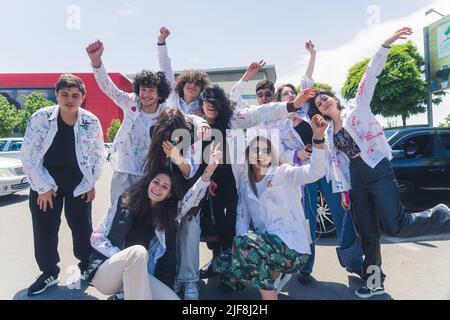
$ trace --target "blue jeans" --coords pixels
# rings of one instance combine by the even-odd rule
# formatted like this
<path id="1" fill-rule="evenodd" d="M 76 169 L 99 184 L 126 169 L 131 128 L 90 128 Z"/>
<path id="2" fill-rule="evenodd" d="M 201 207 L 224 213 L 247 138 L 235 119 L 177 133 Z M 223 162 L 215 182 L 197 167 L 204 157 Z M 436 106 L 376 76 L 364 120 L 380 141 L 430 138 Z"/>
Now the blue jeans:
<path id="1" fill-rule="evenodd" d="M 333 193 L 331 183 L 327 182 L 325 176 L 314 183 L 306 185 L 304 191 L 304 199 L 305 215 L 306 219 L 309 219 L 311 232 L 311 238 L 313 242 L 311 245 L 311 255 L 307 263 L 301 270 L 302 273 L 312 273 L 312 271 L 315 259 L 315 242 L 316 222 L 318 199 L 318 190 L 320 190 L 329 207 L 333 221 L 335 225 L 338 236 L 341 234 L 343 223 L 344 210 L 341 205 L 341 197 L 340 193 Z M 343 248 L 350 246 L 353 242 L 356 236 L 352 221 L 352 214 L 349 212 L 340 246 Z M 363 262 L 363 258 L 361 257 L 354 262 L 354 267 L 350 268 L 361 269 Z"/>

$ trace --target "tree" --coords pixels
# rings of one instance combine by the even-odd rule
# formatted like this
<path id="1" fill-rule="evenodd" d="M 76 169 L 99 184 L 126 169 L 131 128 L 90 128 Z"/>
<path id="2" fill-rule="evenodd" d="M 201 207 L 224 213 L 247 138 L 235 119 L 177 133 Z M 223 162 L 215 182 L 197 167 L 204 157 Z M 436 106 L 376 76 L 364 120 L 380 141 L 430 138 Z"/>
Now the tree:
<path id="1" fill-rule="evenodd" d="M 16 108 L 8 102 L 7 98 L 0 95 L 0 137 L 8 137 L 12 135 L 15 128 L 20 123 L 20 119 L 19 114 Z"/>
<path id="2" fill-rule="evenodd" d="M 439 127 L 444 128 L 450 128 L 450 115 L 449 115 L 443 120 L 445 121 L 441 123 L 440 122 Z"/>
<path id="3" fill-rule="evenodd" d="M 24 134 L 26 130 L 29 119 L 36 111 L 42 108 L 51 106 L 55 104 L 53 101 L 47 99 L 42 93 L 32 92 L 26 96 L 24 95 L 21 96 L 21 99 L 25 101 L 24 106 L 20 113 L 20 122 L 17 129 L 18 133 Z"/>
<path id="4" fill-rule="evenodd" d="M 315 82 L 312 87 L 318 90 L 327 91 L 332 92 L 333 94 L 335 93 L 332 87 L 332 86 L 329 85 L 324 83 Z M 301 85 L 298 85 L 296 88 L 299 93 L 302 90 Z"/>
<path id="5" fill-rule="evenodd" d="M 385 117 L 391 117 L 402 116 L 403 126 L 406 126 L 406 119 L 411 116 L 422 113 L 426 111 L 426 103 L 428 92 L 427 84 L 423 76 L 425 68 L 425 63 L 424 59 L 410 40 L 404 44 L 400 45 L 393 45 L 384 70 L 381 74 L 371 103 L 372 111 Z M 346 81 L 342 89 L 341 93 L 344 98 L 349 100 L 355 97 L 361 79 L 369 63 L 370 59 L 364 59 L 356 64 L 349 70 Z M 433 103 L 438 104 L 442 102 L 442 97 L 446 94 L 443 92 L 437 92 L 434 96 Z"/>
<path id="6" fill-rule="evenodd" d="M 111 122 L 110 126 L 107 130 L 108 142 L 112 143 L 121 125 L 121 123 L 119 119 L 113 119 Z"/>
<path id="7" fill-rule="evenodd" d="M 335 94 L 334 90 L 333 90 L 332 86 L 329 85 L 324 83 L 315 82 L 313 86 L 313 88 L 317 89 L 318 90 L 331 92 L 331 93 Z"/>

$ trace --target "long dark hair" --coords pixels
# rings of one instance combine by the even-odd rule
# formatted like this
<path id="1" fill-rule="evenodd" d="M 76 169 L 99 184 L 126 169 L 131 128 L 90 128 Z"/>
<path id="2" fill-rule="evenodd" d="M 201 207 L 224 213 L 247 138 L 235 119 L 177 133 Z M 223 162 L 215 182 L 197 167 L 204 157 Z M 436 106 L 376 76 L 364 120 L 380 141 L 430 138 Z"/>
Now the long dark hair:
<path id="1" fill-rule="evenodd" d="M 327 120 L 331 120 L 331 118 L 327 116 L 322 114 L 317 107 L 315 103 L 315 101 L 318 96 L 325 95 L 335 100 L 337 104 L 337 106 L 339 110 L 343 110 L 345 108 L 344 107 L 339 99 L 332 93 L 328 91 L 317 91 L 315 96 L 307 101 L 307 102 L 309 106 L 308 115 L 311 119 L 314 115 L 318 114 L 322 116 Z"/>
<path id="2" fill-rule="evenodd" d="M 183 114 L 180 110 L 173 108 L 167 108 L 162 110 L 157 119 L 156 124 L 152 131 L 151 138 L 151 143 L 147 157 L 146 168 L 146 173 L 151 176 L 154 176 L 166 168 L 166 162 L 167 158 L 163 150 L 163 143 L 169 136 L 169 141 L 173 132 L 178 129 L 184 129 L 190 131 L 193 123 L 187 122 Z"/>
<path id="3" fill-rule="evenodd" d="M 231 126 L 230 121 L 233 115 L 234 107 L 231 102 L 228 98 L 224 90 L 220 86 L 216 85 L 211 85 L 206 87 L 204 91 L 201 93 L 200 98 L 201 100 L 205 100 L 209 102 L 217 109 L 218 115 L 213 124 L 212 127 L 217 129 L 224 133 Z M 203 107 L 201 110 L 203 111 Z"/>
<path id="4" fill-rule="evenodd" d="M 123 199 L 122 203 L 122 207 L 127 208 L 131 214 L 134 214 L 145 221 L 146 226 L 150 227 L 152 226 L 159 230 L 170 231 L 176 230 L 177 226 L 175 219 L 177 215 L 178 203 L 181 197 L 179 182 L 168 169 L 163 169 L 158 174 L 152 175 L 147 175 L 141 179 L 138 183 L 128 190 Z M 168 198 L 167 198 L 152 208 L 150 205 L 150 200 L 148 196 L 148 188 L 151 181 L 160 174 L 166 174 L 171 180 L 171 189 Z"/>

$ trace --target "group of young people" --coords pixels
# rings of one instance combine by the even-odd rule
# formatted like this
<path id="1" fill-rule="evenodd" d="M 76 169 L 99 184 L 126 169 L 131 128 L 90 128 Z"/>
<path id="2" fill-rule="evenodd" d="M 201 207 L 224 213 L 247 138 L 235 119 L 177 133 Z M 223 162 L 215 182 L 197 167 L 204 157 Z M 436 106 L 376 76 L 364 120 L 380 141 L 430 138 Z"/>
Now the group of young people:
<path id="1" fill-rule="evenodd" d="M 305 76 L 301 80 L 301 92 L 292 84 L 281 85 L 278 89 L 268 80 L 259 81 L 256 88 L 258 106 L 250 106 L 241 97 L 249 80 L 264 67 L 265 61 L 253 62 L 228 97 L 222 88 L 210 82 L 207 74 L 194 70 L 185 71 L 175 78 L 165 42 L 171 33 L 163 26 L 158 37 L 157 49 L 160 72 L 142 71 L 135 76 L 132 93 L 121 91 L 109 77 L 102 59 L 104 48 L 99 39 L 86 48 L 96 80 L 101 90 L 123 110 L 124 118 L 113 144 L 111 161 L 114 171 L 111 183 L 110 208 L 96 228 L 92 228 L 91 214 L 96 182 L 100 176 L 104 149 L 102 130 L 98 117 L 81 107 L 87 93 L 82 80 L 74 75 L 62 75 L 55 87 L 58 105 L 39 110 L 30 118 L 21 152 L 24 169 L 31 187 L 30 197 L 36 261 L 42 273 L 27 291 L 30 296 L 40 294 L 59 281 L 58 231 L 63 207 L 73 238 L 74 255 L 78 259 L 81 276 L 105 295 L 123 294 L 124 299 L 177 299 L 182 291 L 184 300 L 198 300 L 198 279 L 219 276 L 219 290 L 241 290 L 247 287 L 258 289 L 263 299 L 275 299 L 292 275 L 297 273 L 299 282 L 305 285 L 310 281 L 314 263 L 317 195 L 320 190 L 330 207 L 342 249 L 356 245 L 361 249 L 345 266 L 348 272 L 356 273 L 365 281 L 356 293 L 361 299 L 384 293 L 384 273 L 376 286 L 367 281 L 374 265 L 381 271 L 380 224 L 388 234 L 401 237 L 450 232 L 450 209 L 443 204 L 426 211 L 411 214 L 404 211 L 399 198 L 399 190 L 389 161 L 392 155 L 382 128 L 371 111 L 370 104 L 377 81 L 384 67 L 391 44 L 412 34 L 412 29 L 402 28 L 382 44 L 365 72 L 355 99 L 344 106 L 334 94 L 312 89 L 316 52 L 312 41 L 305 44 L 311 56 Z M 213 260 L 200 270 L 198 245 L 204 237 L 213 253 Z M 245 148 L 240 152 L 236 136 L 234 130 L 241 130 Z"/>

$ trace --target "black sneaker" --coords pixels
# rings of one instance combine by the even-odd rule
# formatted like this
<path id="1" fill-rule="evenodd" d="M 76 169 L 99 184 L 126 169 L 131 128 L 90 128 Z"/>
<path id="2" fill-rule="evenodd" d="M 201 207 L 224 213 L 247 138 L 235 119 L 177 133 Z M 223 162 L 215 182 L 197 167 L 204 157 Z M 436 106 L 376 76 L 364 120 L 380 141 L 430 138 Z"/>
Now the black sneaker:
<path id="1" fill-rule="evenodd" d="M 385 293 L 384 285 L 379 286 L 381 287 L 371 288 L 365 287 L 361 287 L 358 289 L 357 289 L 355 293 L 359 298 L 366 299 L 376 295 L 381 295 Z"/>
<path id="2" fill-rule="evenodd" d="M 306 272 L 300 272 L 297 278 L 298 282 L 302 284 L 303 285 L 309 285 L 311 282 L 311 274 Z"/>
<path id="3" fill-rule="evenodd" d="M 200 269 L 199 274 L 200 279 L 206 279 L 214 277 L 218 275 L 217 273 L 213 271 L 212 266 L 212 260 Z"/>
<path id="4" fill-rule="evenodd" d="M 57 284 L 60 280 L 56 274 L 56 276 L 52 275 L 45 274 L 41 274 L 37 279 L 29 288 L 27 294 L 28 296 L 32 296 L 37 295 L 43 292 L 48 288 Z"/>

